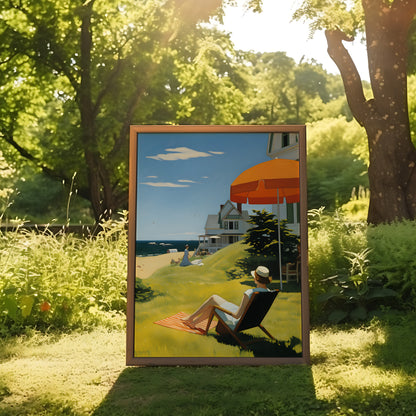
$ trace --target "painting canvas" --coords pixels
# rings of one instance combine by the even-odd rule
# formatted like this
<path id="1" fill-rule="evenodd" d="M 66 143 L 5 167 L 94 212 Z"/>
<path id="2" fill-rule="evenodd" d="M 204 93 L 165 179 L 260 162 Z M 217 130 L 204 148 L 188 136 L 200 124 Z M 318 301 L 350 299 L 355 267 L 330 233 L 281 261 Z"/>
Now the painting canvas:
<path id="1" fill-rule="evenodd" d="M 279 126 L 131 126 L 130 143 L 130 164 L 127 332 L 127 365 L 254 365 L 309 362 L 309 326 L 306 201 L 306 126 Z"/>

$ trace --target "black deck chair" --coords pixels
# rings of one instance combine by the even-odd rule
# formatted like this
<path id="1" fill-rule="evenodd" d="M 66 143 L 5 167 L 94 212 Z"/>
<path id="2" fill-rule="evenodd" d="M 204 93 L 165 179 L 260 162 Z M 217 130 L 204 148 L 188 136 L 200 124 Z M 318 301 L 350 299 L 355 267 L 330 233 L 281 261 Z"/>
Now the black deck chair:
<path id="1" fill-rule="evenodd" d="M 209 317 L 208 328 L 212 320 L 215 316 L 218 321 L 215 331 L 221 335 L 230 335 L 237 341 L 239 345 L 245 349 L 247 349 L 247 345 L 240 340 L 237 333 L 252 328 L 259 327 L 266 335 L 272 339 L 276 339 L 261 325 L 261 323 L 272 305 L 279 291 L 279 289 L 267 292 L 254 292 L 251 296 L 248 304 L 246 308 L 234 329 L 232 329 L 228 326 L 217 312 L 217 309 L 227 313 L 227 310 L 220 307 L 214 307 Z"/>

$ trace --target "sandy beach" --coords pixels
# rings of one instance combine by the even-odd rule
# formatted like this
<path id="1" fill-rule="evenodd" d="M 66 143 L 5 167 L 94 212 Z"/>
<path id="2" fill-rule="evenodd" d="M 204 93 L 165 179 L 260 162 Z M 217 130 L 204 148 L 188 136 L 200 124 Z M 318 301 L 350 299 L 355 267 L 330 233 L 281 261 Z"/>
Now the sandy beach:
<path id="1" fill-rule="evenodd" d="M 155 256 L 140 257 L 136 257 L 136 277 L 141 279 L 145 279 L 151 276 L 154 272 L 160 268 L 170 265 L 172 260 L 177 261 L 181 261 L 183 257 L 183 252 L 178 252 L 176 253 L 168 253 Z M 190 251 L 189 255 L 190 257 L 194 254 Z"/>

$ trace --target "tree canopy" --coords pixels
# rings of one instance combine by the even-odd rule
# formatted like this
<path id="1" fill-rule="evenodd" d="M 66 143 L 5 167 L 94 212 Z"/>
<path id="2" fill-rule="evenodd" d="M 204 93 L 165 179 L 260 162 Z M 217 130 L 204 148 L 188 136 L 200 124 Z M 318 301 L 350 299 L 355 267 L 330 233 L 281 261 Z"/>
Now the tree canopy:
<path id="1" fill-rule="evenodd" d="M 68 182 L 76 171 L 79 194 L 90 200 L 96 220 L 126 205 L 128 180 L 127 170 L 128 134 L 130 124 L 143 121 L 162 123 L 175 121 L 177 114 L 169 111 L 173 91 L 177 94 L 181 92 L 180 81 L 165 68 L 180 67 L 192 61 L 192 51 L 177 46 L 184 36 L 190 36 L 197 20 L 209 18 L 221 2 L 212 0 L 194 7 L 189 0 L 150 0 L 142 2 L 127 0 L 121 3 L 111 0 L 100 2 L 92 0 L 86 2 L 65 0 L 49 1 L 11 0 L 0 5 L 0 64 L 2 68 L 1 82 L 4 102 L 1 106 L 1 136 L 22 157 L 29 160 L 49 176 Z M 214 92 L 223 85 L 210 85 Z"/>
<path id="2" fill-rule="evenodd" d="M 409 45 L 413 45 L 414 19 L 416 12 L 416 2 L 405 0 L 355 0 L 351 2 L 342 0 L 331 1 L 305 0 L 295 15 L 296 18 L 306 18 L 312 20 L 312 29 L 324 29 L 326 34 L 329 54 L 340 70 L 349 106 L 355 119 L 366 129 L 369 149 L 369 165 L 370 203 L 368 221 L 376 224 L 397 219 L 416 219 L 416 149 L 412 143 L 409 121 L 407 95 L 407 74 L 409 67 Z M 356 34 L 364 31 L 365 35 L 370 75 L 372 98 L 366 98 L 358 71 L 343 42 L 352 40 Z"/>
<path id="3" fill-rule="evenodd" d="M 70 185 L 75 174 L 75 188 L 80 196 L 90 201 L 95 220 L 127 207 L 128 169 L 128 133 L 130 124 L 273 124 L 312 123 L 310 129 L 309 181 L 314 197 L 313 206 L 343 203 L 353 188 L 367 183 L 362 160 L 368 162 L 371 193 L 369 220 L 375 222 L 414 216 L 415 149 L 410 140 L 415 121 L 407 115 L 407 79 L 405 75 L 406 47 L 411 52 L 415 46 L 415 23 L 401 11 L 414 11 L 405 1 L 304 1 L 295 17 L 311 19 L 313 30 L 326 29 L 331 53 L 338 64 L 342 76 L 328 74 L 316 61 L 296 62 L 283 52 L 259 53 L 235 50 L 229 35 L 201 22 L 221 13 L 221 0 L 194 3 L 190 0 L 126 0 L 121 4 L 113 0 L 83 2 L 66 0 L 49 1 L 11 0 L 0 5 L 0 149 L 8 166 L 16 172 L 28 163 L 60 184 Z M 366 85 L 362 82 L 341 42 L 364 31 L 375 45 L 369 53 L 371 73 L 371 99 Z M 381 11 L 388 29 L 380 39 L 375 34 L 378 26 L 369 10 L 370 5 Z M 323 180 L 337 161 L 335 147 L 346 154 L 350 164 L 339 163 L 335 181 Z M 413 107 L 414 79 L 409 77 L 409 103 Z M 261 0 L 246 1 L 247 7 L 260 10 Z M 397 48 L 397 56 L 388 44 L 389 40 L 405 46 Z M 363 130 L 367 132 L 369 152 L 365 151 Z M 414 62 L 409 58 L 408 73 L 414 72 Z M 360 130 L 351 121 L 353 117 L 365 128 Z M 410 31 L 395 29 L 394 21 Z M 9 176 L 9 190 L 15 185 Z M 385 55 L 385 47 L 393 56 Z M 35 180 L 44 187 L 42 180 Z"/>
<path id="4" fill-rule="evenodd" d="M 330 210 L 334 210 L 349 201 L 353 189 L 368 188 L 368 178 L 366 174 L 366 154 L 362 152 L 363 137 L 365 133 L 361 127 L 354 121 L 349 122 L 343 117 L 327 118 L 313 122 L 308 127 L 308 205 L 309 209 L 319 208 L 323 206 Z"/>

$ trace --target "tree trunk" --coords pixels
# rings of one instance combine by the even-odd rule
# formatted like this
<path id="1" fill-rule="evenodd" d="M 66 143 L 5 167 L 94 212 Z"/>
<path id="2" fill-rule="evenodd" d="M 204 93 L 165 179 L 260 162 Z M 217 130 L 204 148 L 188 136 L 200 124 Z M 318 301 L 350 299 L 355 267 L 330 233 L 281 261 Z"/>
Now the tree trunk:
<path id="1" fill-rule="evenodd" d="M 96 222 L 110 217 L 114 206 L 112 191 L 109 176 L 100 154 L 96 134 L 95 121 L 96 117 L 92 94 L 91 69 L 91 58 L 92 44 L 91 21 L 92 9 L 94 4 L 94 0 L 85 3 L 81 12 L 81 52 L 80 56 L 81 78 L 80 87 L 78 93 L 78 97 L 81 120 L 81 127 L 82 141 L 84 148 L 84 155 L 87 168 L 89 196 Z"/>
<path id="2" fill-rule="evenodd" d="M 416 219 L 416 150 L 411 141 L 408 112 L 407 93 L 407 33 L 416 10 L 416 3 L 405 0 L 397 0 L 389 7 L 380 0 L 362 0 L 365 16 L 367 47 L 371 84 L 374 98 L 369 100 L 365 99 L 359 74 L 349 54 L 342 44 L 343 40 L 351 40 L 339 31 L 327 31 L 328 53 L 337 65 L 341 73 L 348 102 L 355 119 L 366 129 L 368 140 L 370 160 L 368 172 L 370 188 L 370 203 L 367 222 L 374 224 L 404 219 Z"/>

